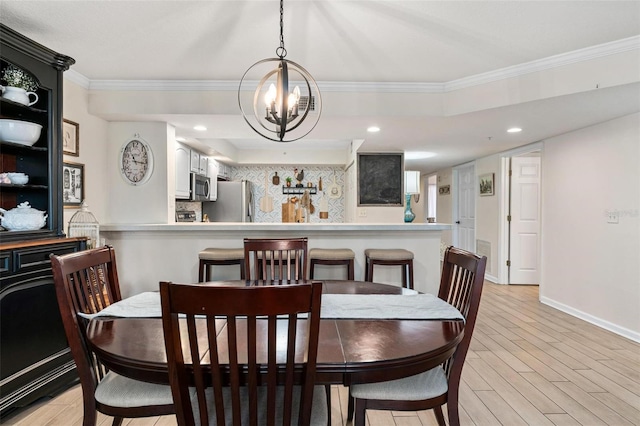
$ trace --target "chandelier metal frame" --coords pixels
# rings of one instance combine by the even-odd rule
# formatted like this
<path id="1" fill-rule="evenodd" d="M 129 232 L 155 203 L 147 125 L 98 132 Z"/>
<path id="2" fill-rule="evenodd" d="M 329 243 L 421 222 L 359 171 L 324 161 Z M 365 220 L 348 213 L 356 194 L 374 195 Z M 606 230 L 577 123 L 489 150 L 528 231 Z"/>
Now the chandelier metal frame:
<path id="1" fill-rule="evenodd" d="M 318 123 L 321 112 L 322 102 L 317 84 L 308 71 L 295 62 L 285 59 L 287 52 L 284 45 L 283 26 L 283 17 L 284 13 L 283 0 L 280 0 L 280 44 L 276 51 L 277 58 L 269 58 L 257 62 L 247 69 L 240 81 L 238 92 L 238 102 L 243 118 L 254 131 L 267 139 L 277 142 L 290 142 L 300 139 L 310 133 Z M 254 122 L 249 118 L 242 104 L 241 94 L 250 83 L 246 80 L 251 71 L 270 63 L 274 64 L 272 69 L 264 75 L 255 88 L 253 99 L 253 114 Z M 289 90 L 290 74 L 299 74 L 302 85 L 307 89 L 308 99 L 303 110 L 299 111 L 300 97 L 300 91 L 297 85 L 293 91 Z M 313 102 L 318 107 L 314 122 L 308 130 L 303 130 L 294 136 L 288 138 L 292 131 L 298 129 L 306 119 L 314 117 L 309 115 Z M 275 74 L 277 84 L 272 84 L 265 94 L 265 86 Z M 261 96 L 265 97 L 266 109 L 261 109 L 259 105 Z M 263 117 L 260 110 L 265 111 Z"/>

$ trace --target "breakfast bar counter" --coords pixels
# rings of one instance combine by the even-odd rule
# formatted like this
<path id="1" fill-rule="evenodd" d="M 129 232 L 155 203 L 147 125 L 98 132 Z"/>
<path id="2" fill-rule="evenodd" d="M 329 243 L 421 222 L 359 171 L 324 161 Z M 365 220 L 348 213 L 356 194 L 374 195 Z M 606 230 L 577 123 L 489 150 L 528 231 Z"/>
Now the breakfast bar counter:
<path id="1" fill-rule="evenodd" d="M 108 224 L 100 226 L 101 237 L 116 249 L 119 275 L 123 297 L 146 291 L 158 290 L 158 282 L 165 280 L 182 283 L 196 282 L 198 275 L 198 252 L 209 247 L 242 248 L 244 238 L 278 238 L 309 237 L 308 248 L 351 248 L 355 253 L 355 280 L 364 280 L 364 250 L 370 248 L 403 248 L 414 252 L 414 288 L 422 292 L 437 293 L 440 274 L 440 244 L 442 231 L 452 229 L 450 224 L 404 223 L 245 223 L 215 222 L 207 223 L 196 222 L 192 223 L 152 224 Z M 400 267 L 376 267 L 374 281 L 401 285 Z M 316 279 L 344 279 L 342 268 L 316 266 Z M 222 267 L 213 272 L 220 275 L 215 279 L 239 279 L 237 267 Z"/>

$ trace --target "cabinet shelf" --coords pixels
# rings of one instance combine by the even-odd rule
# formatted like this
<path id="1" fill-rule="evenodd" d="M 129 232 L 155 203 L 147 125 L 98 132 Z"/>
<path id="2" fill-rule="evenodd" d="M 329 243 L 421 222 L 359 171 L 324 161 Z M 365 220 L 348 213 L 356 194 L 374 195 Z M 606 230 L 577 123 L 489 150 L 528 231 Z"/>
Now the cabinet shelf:
<path id="1" fill-rule="evenodd" d="M 309 191 L 310 194 L 316 194 L 317 192 L 317 188 L 316 186 L 308 187 L 309 186 L 303 187 L 287 187 L 286 185 L 282 187 L 283 193 L 284 194 L 304 194 L 305 191 Z"/>
<path id="2" fill-rule="evenodd" d="M 18 152 L 33 152 L 31 153 L 40 152 L 47 152 L 49 148 L 40 146 L 29 146 L 17 143 L 4 141 L 0 141 L 0 146 L 2 147 L 2 151 L 15 153 Z"/>
<path id="3" fill-rule="evenodd" d="M 0 183 L 0 188 L 5 189 L 27 190 L 31 189 L 34 190 L 48 189 L 48 185 L 30 184 L 26 184 L 22 185 L 18 184 L 2 183 Z"/>

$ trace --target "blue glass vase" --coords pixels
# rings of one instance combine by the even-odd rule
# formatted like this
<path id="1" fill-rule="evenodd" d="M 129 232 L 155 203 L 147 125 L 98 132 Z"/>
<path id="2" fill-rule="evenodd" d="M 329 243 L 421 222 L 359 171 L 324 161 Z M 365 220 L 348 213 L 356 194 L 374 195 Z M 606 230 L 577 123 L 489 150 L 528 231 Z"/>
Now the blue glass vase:
<path id="1" fill-rule="evenodd" d="M 406 203 L 405 201 L 404 222 L 406 223 L 412 223 L 415 218 L 415 214 L 412 212 L 411 207 L 411 194 L 407 193 L 406 195 L 405 193 L 405 197 Z"/>

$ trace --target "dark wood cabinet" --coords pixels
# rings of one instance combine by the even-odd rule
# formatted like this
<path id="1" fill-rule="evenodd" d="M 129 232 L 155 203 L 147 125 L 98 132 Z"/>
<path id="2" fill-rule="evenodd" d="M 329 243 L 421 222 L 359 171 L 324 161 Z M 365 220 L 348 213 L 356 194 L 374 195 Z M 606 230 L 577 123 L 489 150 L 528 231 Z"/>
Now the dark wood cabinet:
<path id="1" fill-rule="evenodd" d="M 75 62 L 72 58 L 57 53 L 31 40 L 0 24 L 0 70 L 11 64 L 33 75 L 39 83 L 37 104 L 27 106 L 0 98 L 0 117 L 37 123 L 43 127 L 37 142 L 31 147 L 0 140 L 0 172 L 22 172 L 29 175 L 29 182 L 23 186 L 0 182 L 0 207 L 9 210 L 26 201 L 34 208 L 48 213 L 46 224 L 42 229 L 26 231 L 0 231 L 0 417 L 45 396 L 54 394 L 74 384 L 77 380 L 75 365 L 69 350 L 58 307 L 49 259 L 50 253 L 63 254 L 86 249 L 86 238 L 64 238 L 62 191 L 62 72 Z"/>
<path id="2" fill-rule="evenodd" d="M 50 254 L 64 254 L 86 249 L 86 238 L 58 238 L 11 243 L 0 244 L 0 417 L 45 396 L 52 395 L 76 383 L 77 375 L 74 362 L 69 350 L 58 307 L 49 258 Z"/>
<path id="3" fill-rule="evenodd" d="M 0 70 L 11 64 L 31 74 L 38 82 L 38 102 L 31 106 L 25 106 L 0 97 L 0 117 L 37 123 L 43 126 L 39 140 L 31 147 L 12 143 L 0 140 L 0 172 L 22 172 L 29 175 L 29 181 L 27 185 L 0 184 L 0 207 L 8 211 L 27 200 L 33 208 L 47 212 L 47 224 L 42 229 L 27 231 L 0 231 L 0 242 L 29 240 L 63 236 L 63 211 L 61 178 L 62 164 L 62 104 L 63 72 L 76 62 L 71 58 L 53 51 L 0 24 Z"/>

